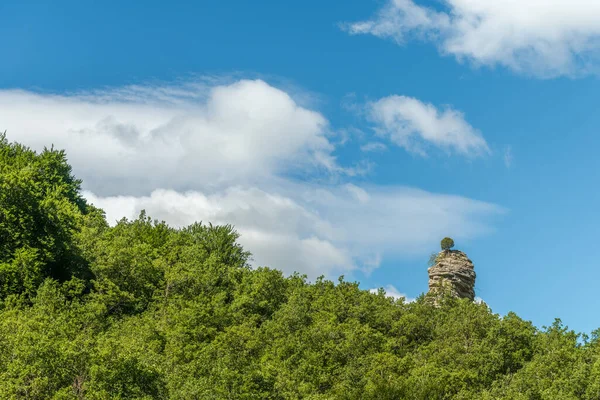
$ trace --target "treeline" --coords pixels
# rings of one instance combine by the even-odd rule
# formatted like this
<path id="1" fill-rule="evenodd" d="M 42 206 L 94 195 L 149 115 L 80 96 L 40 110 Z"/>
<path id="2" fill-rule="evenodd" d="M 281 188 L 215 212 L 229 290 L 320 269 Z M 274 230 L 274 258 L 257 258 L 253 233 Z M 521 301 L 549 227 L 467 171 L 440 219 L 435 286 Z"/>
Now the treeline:
<path id="1" fill-rule="evenodd" d="M 485 305 L 447 297 L 435 308 L 423 297 L 409 304 L 360 289 L 357 283 L 320 279 L 313 283 L 298 275 L 286 277 L 278 270 L 248 267 L 249 254 L 237 244 L 237 235 L 232 227 L 197 224 L 178 230 L 142 214 L 134 221 L 123 220 L 110 228 L 102 211 L 85 202 L 63 151 L 48 149 L 37 153 L 0 135 L 0 399 L 516 399 L 600 399 L 600 344 L 596 335 L 589 339 L 566 329 L 559 321 L 541 330 L 511 313 L 501 318 Z"/>

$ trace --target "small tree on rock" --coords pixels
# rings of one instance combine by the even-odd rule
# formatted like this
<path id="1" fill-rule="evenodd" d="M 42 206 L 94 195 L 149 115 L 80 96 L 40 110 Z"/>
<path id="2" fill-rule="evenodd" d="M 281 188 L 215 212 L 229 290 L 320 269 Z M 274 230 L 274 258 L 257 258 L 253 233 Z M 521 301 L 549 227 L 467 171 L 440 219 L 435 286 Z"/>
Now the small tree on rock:
<path id="1" fill-rule="evenodd" d="M 452 238 L 446 237 L 445 238 L 441 240 L 441 249 L 444 251 L 449 251 L 453 246 L 454 248 L 454 242 Z"/>

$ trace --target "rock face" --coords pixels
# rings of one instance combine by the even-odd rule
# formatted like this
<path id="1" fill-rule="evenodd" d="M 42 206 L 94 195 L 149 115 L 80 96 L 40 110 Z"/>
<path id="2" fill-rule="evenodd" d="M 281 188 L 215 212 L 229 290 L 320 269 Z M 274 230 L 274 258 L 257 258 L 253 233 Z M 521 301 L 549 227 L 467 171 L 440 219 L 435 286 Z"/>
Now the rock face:
<path id="1" fill-rule="evenodd" d="M 464 252 L 456 250 L 441 251 L 436 259 L 436 264 L 428 269 L 429 279 L 429 294 L 435 294 L 444 288 L 448 288 L 451 294 L 457 297 L 474 300 L 475 296 L 474 288 L 476 275 L 474 269 L 474 265 Z"/>

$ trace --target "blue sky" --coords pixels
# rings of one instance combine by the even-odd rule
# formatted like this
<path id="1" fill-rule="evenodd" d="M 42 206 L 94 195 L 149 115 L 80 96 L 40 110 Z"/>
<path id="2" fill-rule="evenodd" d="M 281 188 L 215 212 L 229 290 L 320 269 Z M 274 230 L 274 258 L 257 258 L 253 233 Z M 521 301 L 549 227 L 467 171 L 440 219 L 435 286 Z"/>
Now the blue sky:
<path id="1" fill-rule="evenodd" d="M 390 285 L 411 298 L 427 290 L 427 260 L 443 235 L 451 235 L 476 264 L 478 293 L 498 314 L 513 311 L 541 327 L 558 317 L 575 330 L 589 332 L 600 325 L 592 310 L 600 307 L 597 290 L 600 274 L 595 253 L 600 233 L 598 170 L 600 84 L 598 80 L 600 8 L 592 1 L 497 1 L 445 0 L 440 2 L 399 0 L 324 2 L 265 1 L 195 2 L 57 2 L 1 1 L 0 128 L 8 130 L 8 137 L 37 148 L 53 143 L 67 149 L 76 174 L 85 179 L 86 196 L 106 209 L 108 217 L 135 216 L 141 207 L 177 226 L 199 219 L 235 223 L 258 262 L 288 271 L 298 269 L 312 277 L 321 273 L 360 281 L 364 289 Z"/>

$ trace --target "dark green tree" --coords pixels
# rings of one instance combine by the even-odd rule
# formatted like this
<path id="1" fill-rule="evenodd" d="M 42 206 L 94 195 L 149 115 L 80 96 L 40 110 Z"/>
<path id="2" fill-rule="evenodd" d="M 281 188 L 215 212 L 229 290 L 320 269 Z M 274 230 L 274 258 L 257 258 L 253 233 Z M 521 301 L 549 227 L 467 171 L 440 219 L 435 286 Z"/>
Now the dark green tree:
<path id="1" fill-rule="evenodd" d="M 64 152 L 46 148 L 42 152 L 38 153 L 18 143 L 9 143 L 5 134 L 0 134 L 0 299 L 12 294 L 34 295 L 37 288 L 47 276 L 63 281 L 67 280 L 74 276 L 85 278 L 89 273 L 75 242 L 76 235 L 90 209 L 80 193 L 80 181 L 73 176 Z"/>
<path id="2" fill-rule="evenodd" d="M 454 247 L 454 243 L 453 239 L 449 237 L 446 237 L 441 240 L 441 248 L 443 251 L 447 251 Z"/>

